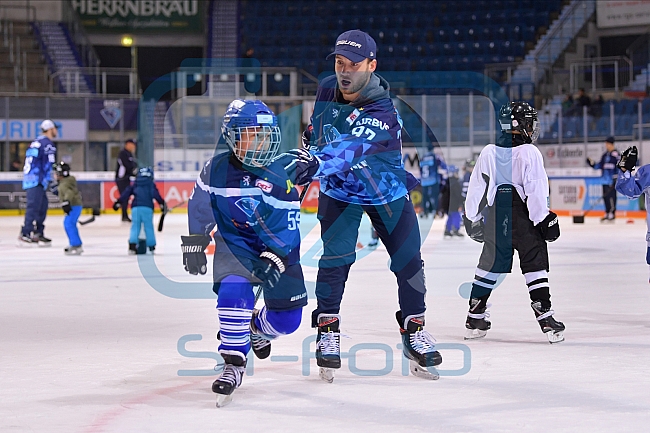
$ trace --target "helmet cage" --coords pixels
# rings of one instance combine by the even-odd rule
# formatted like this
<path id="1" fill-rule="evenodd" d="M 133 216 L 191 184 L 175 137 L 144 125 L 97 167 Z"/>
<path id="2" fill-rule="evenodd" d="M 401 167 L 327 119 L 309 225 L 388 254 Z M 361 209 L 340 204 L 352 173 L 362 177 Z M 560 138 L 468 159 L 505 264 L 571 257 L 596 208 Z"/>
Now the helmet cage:
<path id="1" fill-rule="evenodd" d="M 226 127 L 224 135 L 226 142 L 237 158 L 244 165 L 256 167 L 262 167 L 268 165 L 278 152 L 281 144 L 281 134 L 278 126 L 262 125 L 264 126 L 250 126 L 230 128 Z"/>

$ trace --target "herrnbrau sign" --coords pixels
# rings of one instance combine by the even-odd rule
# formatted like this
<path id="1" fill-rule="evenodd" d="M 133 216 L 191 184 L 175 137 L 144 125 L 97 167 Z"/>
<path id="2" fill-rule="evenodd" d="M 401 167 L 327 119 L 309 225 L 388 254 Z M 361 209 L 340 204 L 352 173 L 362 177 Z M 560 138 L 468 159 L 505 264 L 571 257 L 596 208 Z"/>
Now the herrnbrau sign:
<path id="1" fill-rule="evenodd" d="M 193 32 L 197 33 L 202 31 L 203 13 L 199 0 L 72 0 L 72 6 L 79 15 L 86 30 L 93 32 L 127 32 L 131 33 L 154 32 Z"/>

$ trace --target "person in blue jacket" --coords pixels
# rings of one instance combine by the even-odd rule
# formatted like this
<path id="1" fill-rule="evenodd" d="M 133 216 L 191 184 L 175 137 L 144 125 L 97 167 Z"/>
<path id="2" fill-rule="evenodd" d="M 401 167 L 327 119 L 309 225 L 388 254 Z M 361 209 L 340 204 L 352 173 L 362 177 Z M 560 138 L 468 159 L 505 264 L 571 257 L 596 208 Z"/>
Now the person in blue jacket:
<path id="1" fill-rule="evenodd" d="M 424 328 L 426 290 L 423 263 L 420 252 L 421 243 L 418 222 L 409 193 L 418 183 L 417 179 L 405 170 L 402 157 L 402 120 L 390 97 L 390 86 L 386 80 L 375 73 L 377 48 L 371 36 L 359 30 L 343 32 L 337 39 L 334 50 L 327 58 L 334 58 L 335 75 L 324 78 L 318 85 L 315 105 L 310 124 L 303 134 L 303 144 L 314 152 L 323 146 L 347 140 L 357 140 L 370 154 L 360 163 L 348 170 L 321 177 L 318 213 L 324 250 L 320 260 L 316 286 L 317 307 L 312 314 L 312 327 L 318 328 L 316 356 L 322 378 L 331 383 L 335 369 L 340 368 L 340 305 L 349 271 L 356 258 L 355 250 L 362 213 L 367 213 L 378 235 L 391 257 L 390 267 L 397 279 L 400 310 L 396 314 L 402 338 L 404 355 L 411 360 L 411 372 L 416 376 L 434 379 L 439 378 L 433 367 L 443 361 L 435 346 L 435 340 Z"/>
<path id="2" fill-rule="evenodd" d="M 602 170 L 602 175 L 601 179 L 602 183 L 603 197 L 605 208 L 605 214 L 600 222 L 612 222 L 615 220 L 616 206 L 616 193 L 615 186 L 617 179 L 618 171 L 617 166 L 620 156 L 614 145 L 615 139 L 610 136 L 605 140 L 606 150 L 597 164 L 592 158 L 587 158 L 587 164 L 593 168 Z"/>
<path id="3" fill-rule="evenodd" d="M 23 170 L 24 174 L 22 186 L 26 192 L 27 200 L 24 223 L 18 241 L 18 246 L 26 246 L 37 245 L 43 247 L 51 247 L 51 239 L 44 236 L 44 222 L 47 214 L 48 202 L 46 192 L 53 181 L 53 167 L 56 162 L 56 147 L 52 140 L 57 137 L 59 124 L 47 119 L 42 122 L 40 126 L 42 133 L 32 142 L 27 150 Z"/>
<path id="4" fill-rule="evenodd" d="M 166 208 L 166 204 L 155 184 L 153 178 L 153 169 L 150 167 L 142 167 L 139 171 L 133 184 L 127 187 L 113 205 L 113 210 L 118 210 L 122 203 L 127 203 L 132 195 L 134 196 L 131 206 L 132 212 L 132 222 L 129 239 L 129 254 L 138 254 L 139 233 L 144 228 L 147 248 L 152 252 L 154 252 L 156 245 L 155 233 L 153 225 L 153 201 L 156 200 L 159 204 L 162 211 L 165 212 Z"/>

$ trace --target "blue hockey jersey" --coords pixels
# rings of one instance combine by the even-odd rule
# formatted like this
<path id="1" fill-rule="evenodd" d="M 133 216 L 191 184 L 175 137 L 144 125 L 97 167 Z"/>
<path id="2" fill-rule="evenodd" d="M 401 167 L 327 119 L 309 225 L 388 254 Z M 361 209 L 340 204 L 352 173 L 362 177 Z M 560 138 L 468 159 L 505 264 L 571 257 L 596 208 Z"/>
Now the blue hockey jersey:
<path id="1" fill-rule="evenodd" d="M 209 234 L 215 227 L 222 242 L 217 242 L 216 252 L 229 253 L 255 261 L 262 252 L 268 249 L 286 258 L 289 265 L 298 263 L 300 258 L 300 203 L 298 194 L 281 161 L 274 161 L 269 166 L 256 169 L 244 168 L 230 151 L 216 156 L 206 163 L 197 180 L 188 204 L 189 234 Z"/>
<path id="2" fill-rule="evenodd" d="M 603 184 L 611 184 L 616 180 L 616 176 L 618 172 L 618 168 L 616 166 L 620 158 L 620 154 L 616 149 L 611 152 L 605 152 L 602 156 L 600 161 L 593 166 L 594 169 L 602 169 L 602 175 L 601 179 Z"/>
<path id="3" fill-rule="evenodd" d="M 366 157 L 363 161 L 349 169 L 324 176 L 321 180 L 321 192 L 337 200 L 360 205 L 375 205 L 389 203 L 406 195 L 418 182 L 404 167 L 402 157 L 402 121 L 390 98 L 388 82 L 376 74 L 372 74 L 370 81 L 356 100 L 349 103 L 340 98 L 340 93 L 337 88 L 336 76 L 331 76 L 322 80 L 317 90 L 316 101 L 310 124 L 305 134 L 312 151 L 344 141 L 358 141 L 364 149 Z"/>
<path id="4" fill-rule="evenodd" d="M 56 160 L 56 147 L 52 141 L 46 136 L 40 135 L 30 145 L 26 152 L 24 167 L 23 172 L 24 174 L 22 186 L 24 190 L 32 188 L 40 184 L 46 189 L 52 180 L 52 170 Z"/>
<path id="5" fill-rule="evenodd" d="M 422 186 L 429 186 L 437 184 L 441 184 L 446 177 L 447 166 L 440 156 L 436 155 L 433 151 L 429 151 L 420 159 L 420 171 L 421 175 L 420 180 Z"/>
<path id="6" fill-rule="evenodd" d="M 118 200 L 123 203 L 132 195 L 134 196 L 131 206 L 131 208 L 141 206 L 153 209 L 153 200 L 155 200 L 162 206 L 164 200 L 151 177 L 143 176 L 137 176 L 133 184 L 129 185 L 123 192 Z"/>

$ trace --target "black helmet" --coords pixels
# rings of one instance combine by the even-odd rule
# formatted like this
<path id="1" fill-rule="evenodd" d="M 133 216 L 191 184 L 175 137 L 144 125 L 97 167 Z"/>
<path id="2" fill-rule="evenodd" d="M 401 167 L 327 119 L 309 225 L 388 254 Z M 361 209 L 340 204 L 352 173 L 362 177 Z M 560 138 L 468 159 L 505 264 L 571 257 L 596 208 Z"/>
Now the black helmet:
<path id="1" fill-rule="evenodd" d="M 68 177 L 70 173 L 70 166 L 66 163 L 62 161 L 60 163 L 56 164 L 56 168 L 55 169 L 57 174 L 64 177 Z"/>
<path id="2" fill-rule="evenodd" d="M 537 111 L 526 102 L 512 102 L 501 107 L 499 115 L 499 120 L 503 132 L 508 133 L 515 131 L 520 133 L 525 143 L 532 143 L 538 138 L 540 130 L 538 120 Z"/>

